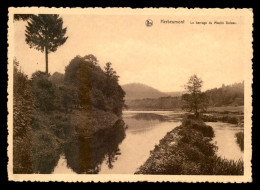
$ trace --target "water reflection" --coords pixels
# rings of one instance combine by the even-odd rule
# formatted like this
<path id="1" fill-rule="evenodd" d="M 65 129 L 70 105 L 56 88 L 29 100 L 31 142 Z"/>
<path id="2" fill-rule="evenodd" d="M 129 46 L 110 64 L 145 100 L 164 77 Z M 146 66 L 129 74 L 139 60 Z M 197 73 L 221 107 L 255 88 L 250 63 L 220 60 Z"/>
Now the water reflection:
<path id="1" fill-rule="evenodd" d="M 67 165 L 74 171 L 79 174 L 86 173 L 90 174 L 99 172 L 101 163 L 106 159 L 106 163 L 109 168 L 113 168 L 113 164 L 117 157 L 120 153 L 118 146 L 122 141 L 125 137 L 125 130 L 123 121 L 118 121 L 113 127 L 106 129 L 100 130 L 93 135 L 92 137 L 87 139 L 81 138 L 74 140 L 65 144 L 64 151 L 65 158 L 67 161 Z"/>
<path id="2" fill-rule="evenodd" d="M 153 113 L 138 113 L 133 116 L 131 117 L 137 120 L 144 120 L 148 121 L 153 120 L 157 120 L 161 122 L 163 121 L 167 121 L 167 116 L 163 115 L 161 115 Z"/>
<path id="3" fill-rule="evenodd" d="M 125 111 L 123 114 L 123 118 L 125 122 L 128 127 L 126 131 L 126 137 L 123 141 L 119 146 L 121 155 L 117 157 L 117 161 L 114 164 L 113 169 L 109 168 L 105 161 L 101 166 L 100 174 L 134 174 L 138 168 L 149 158 L 150 152 L 154 147 L 165 135 L 168 132 L 181 124 L 179 120 L 178 122 L 172 120 L 175 114 L 174 112 L 165 112 L 161 111 L 145 112 L 140 113 L 140 111 L 135 112 L 133 111 Z"/>
<path id="4" fill-rule="evenodd" d="M 52 172 L 55 165 L 57 165 L 62 150 L 59 146 L 55 146 L 57 142 L 55 143 L 54 143 L 57 139 L 55 136 L 44 131 L 39 131 L 41 132 L 35 132 L 33 133 L 32 152 L 32 165 L 33 173 L 35 173 L 48 174 Z M 39 154 L 39 149 L 41 149 L 41 154 Z"/>
<path id="5" fill-rule="evenodd" d="M 217 155 L 230 160 L 236 160 L 243 159 L 243 153 L 240 148 L 236 141 L 236 139 L 235 134 L 238 132 L 243 131 L 243 127 L 239 127 L 233 124 L 224 123 L 220 122 L 206 122 L 206 124 L 212 126 L 214 130 L 215 136 L 213 139 L 213 143 L 214 141 L 217 145 L 218 146 Z"/>
<path id="6" fill-rule="evenodd" d="M 68 166 L 67 161 L 65 158 L 65 157 L 63 153 L 60 157 L 60 158 L 56 166 L 53 171 L 54 174 L 71 174 L 76 173 Z"/>
<path id="7" fill-rule="evenodd" d="M 154 149 L 154 147 L 165 135 L 165 134 L 181 124 L 182 112 L 159 111 L 147 112 L 138 112 L 128 111 L 123 113 L 123 118 L 124 122 L 120 121 L 117 122 L 114 127 L 99 131 L 92 136 L 92 138 L 86 139 L 77 139 L 67 143 L 64 148 L 64 151 L 58 164 L 53 173 L 68 173 L 75 172 L 81 174 L 81 173 L 120 174 L 132 174 L 150 157 L 150 151 Z M 236 160 L 244 156 L 239 148 L 234 137 L 235 133 L 243 129 L 230 124 L 218 122 L 206 123 L 211 126 L 212 126 L 215 132 L 215 137 L 212 142 L 216 141 L 219 148 L 218 151 L 218 155 L 230 159 L 234 159 Z M 126 124 L 127 129 L 124 128 Z"/>

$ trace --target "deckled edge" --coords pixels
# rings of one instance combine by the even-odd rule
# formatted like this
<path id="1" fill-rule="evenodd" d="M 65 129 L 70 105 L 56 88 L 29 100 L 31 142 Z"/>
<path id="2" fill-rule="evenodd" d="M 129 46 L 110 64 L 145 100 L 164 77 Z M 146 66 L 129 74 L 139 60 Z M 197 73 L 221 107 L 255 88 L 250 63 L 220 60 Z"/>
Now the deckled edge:
<path id="1" fill-rule="evenodd" d="M 60 8 L 52 7 L 54 8 L 42 7 L 9 7 L 8 12 L 8 58 L 7 56 L 8 64 L 8 103 L 8 120 L 7 118 L 8 131 L 8 180 L 13 181 L 20 181 L 43 182 L 53 181 L 66 182 L 177 182 L 200 183 L 210 182 L 211 183 L 243 183 L 252 182 L 252 115 L 252 95 L 253 73 L 252 65 L 253 67 L 253 32 L 254 16 L 252 8 L 213 8 L 208 9 L 206 8 L 169 8 L 165 7 L 161 8 L 111 8 L 110 7 L 104 8 L 83 8 L 79 7 L 71 8 Z M 250 14 L 250 19 L 252 24 L 250 28 L 251 34 L 250 45 L 251 43 L 251 67 L 250 69 L 251 73 L 247 76 L 249 81 L 248 82 L 250 89 L 245 95 L 245 104 L 250 103 L 249 110 L 244 105 L 244 113 L 249 113 L 247 120 L 251 127 L 245 134 L 246 139 L 245 148 L 250 147 L 249 154 L 249 163 L 247 167 L 251 171 L 248 171 L 250 176 L 203 176 L 199 175 L 195 176 L 190 175 L 188 176 L 183 175 L 179 176 L 173 175 L 128 175 L 124 174 L 108 175 L 104 175 L 100 174 L 96 175 L 85 175 L 81 174 L 77 175 L 67 174 L 62 176 L 69 177 L 70 179 L 65 180 L 58 174 L 13 174 L 13 162 L 12 157 L 13 139 L 12 137 L 13 131 L 8 127 L 13 126 L 12 116 L 13 112 L 12 105 L 13 107 L 13 100 L 12 96 L 13 92 L 13 76 L 13 71 L 12 62 L 14 57 L 12 49 L 13 47 L 13 13 L 26 13 L 23 11 L 30 11 L 30 13 L 45 13 L 49 11 L 55 11 L 56 14 L 63 14 L 61 12 L 74 10 L 77 9 L 77 13 L 73 14 L 86 14 L 86 10 L 92 12 L 98 10 L 106 11 L 110 14 L 116 15 L 125 14 L 125 11 L 130 11 L 132 15 L 136 11 L 141 15 L 145 15 L 143 10 L 156 11 L 156 15 L 160 10 L 174 10 L 183 11 L 189 13 L 185 16 L 190 15 L 190 11 L 194 12 L 197 11 L 203 11 L 203 14 L 207 14 L 209 10 L 220 11 L 229 11 L 236 10 L 247 11 L 247 14 Z M 171 177 L 177 179 L 175 178 L 185 178 L 187 179 L 167 180 L 162 179 Z M 223 181 L 218 179 L 223 178 L 229 178 L 229 180 Z M 217 178 L 217 180 L 209 180 L 209 178 Z M 147 179 L 150 177 L 155 178 L 155 180 Z M 46 176 L 51 176 L 50 178 L 45 180 Z M 93 179 L 86 180 L 87 176 L 88 177 Z M 239 180 L 230 179 L 235 177 Z M 71 178 L 73 177 L 78 178 L 74 180 Z M 141 181 L 140 177 L 144 177 Z M 113 11 L 117 9 L 118 12 Z M 58 177 L 57 180 L 53 178 Z M 129 179 L 130 176 L 133 179 Z M 195 178 L 201 178 L 199 179 L 193 179 Z"/>

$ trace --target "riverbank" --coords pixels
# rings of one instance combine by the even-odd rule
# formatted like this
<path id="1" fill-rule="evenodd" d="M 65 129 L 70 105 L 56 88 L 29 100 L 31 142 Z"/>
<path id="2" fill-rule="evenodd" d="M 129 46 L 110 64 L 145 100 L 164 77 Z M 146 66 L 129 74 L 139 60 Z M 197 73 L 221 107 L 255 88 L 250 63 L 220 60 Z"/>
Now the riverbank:
<path id="1" fill-rule="evenodd" d="M 212 107 L 208 108 L 207 112 L 202 115 L 201 117 L 204 122 L 218 122 L 218 121 L 226 123 L 235 124 L 239 126 L 242 126 L 244 122 L 244 106 L 224 106 L 222 107 Z"/>
<path id="2" fill-rule="evenodd" d="M 244 121 L 244 106 L 224 106 L 220 107 L 209 107 L 207 111 L 201 115 L 201 119 L 205 122 L 218 122 L 218 121 L 226 123 L 235 124 L 241 126 L 243 125 Z M 181 108 L 163 109 L 141 108 L 139 108 L 133 109 L 129 108 L 131 109 L 127 109 L 127 111 L 168 111 L 183 112 L 182 117 L 186 116 L 185 115 L 185 113 Z"/>
<path id="3" fill-rule="evenodd" d="M 235 115 L 225 114 L 213 113 L 215 114 L 206 114 L 208 115 L 204 114 L 201 117 L 201 119 L 205 122 L 218 122 L 218 121 L 226 123 L 235 124 L 241 126 L 243 125 L 244 121 L 244 116 L 239 115 Z"/>
<path id="4" fill-rule="evenodd" d="M 113 127 L 118 120 L 120 121 L 119 117 L 112 113 L 96 109 L 92 109 L 91 111 L 73 109 L 69 114 L 61 111 L 53 111 L 49 113 L 46 113 L 39 110 L 35 110 L 32 118 L 33 122 L 32 143 L 32 173 L 51 173 L 54 167 L 57 163 L 60 157 L 60 155 L 69 144 L 76 141 L 80 140 L 80 142 L 95 138 L 96 139 L 97 134 L 104 130 L 113 131 Z M 102 136 L 99 135 L 97 141 L 102 141 Z"/>
<path id="5" fill-rule="evenodd" d="M 232 161 L 220 158 L 215 154 L 217 147 L 210 142 L 214 136 L 214 132 L 212 127 L 206 125 L 201 119 L 197 119 L 192 116 L 188 116 L 183 119 L 182 125 L 178 127 L 167 133 L 165 137 L 161 139 L 159 145 L 156 145 L 153 151 L 151 151 L 150 156 L 146 162 L 136 171 L 136 174 L 159 174 L 182 175 L 243 175 L 243 161 Z"/>
<path id="6" fill-rule="evenodd" d="M 79 138 L 77 137 L 84 138 L 88 138 L 100 130 L 111 128 L 116 122 L 116 121 L 120 119 L 120 117 L 110 112 L 105 112 L 105 111 L 94 108 L 90 110 L 78 110 L 76 109 L 71 112 L 68 117 L 70 118 L 66 128 L 64 129 L 66 132 L 67 139 L 72 138 Z"/>
<path id="7" fill-rule="evenodd" d="M 125 94 L 118 82 L 118 78 L 110 63 L 106 64 L 105 70 L 103 70 L 94 62 L 88 59 L 88 57 L 96 58 L 92 55 L 87 55 L 83 57 L 77 56 L 71 60 L 69 64 L 66 68 L 65 75 L 56 72 L 52 75 L 39 71 L 33 72 L 30 78 L 22 72 L 18 62 L 14 59 L 14 78 L 13 109 L 14 113 L 13 138 L 13 158 L 14 173 L 51 173 L 54 166 L 56 165 L 62 151 L 67 143 L 79 139 L 83 141 L 89 139 L 93 139 L 93 136 L 100 131 L 111 128 L 112 132 L 115 122 L 121 118 Z M 104 138 L 99 135 L 100 141 Z"/>

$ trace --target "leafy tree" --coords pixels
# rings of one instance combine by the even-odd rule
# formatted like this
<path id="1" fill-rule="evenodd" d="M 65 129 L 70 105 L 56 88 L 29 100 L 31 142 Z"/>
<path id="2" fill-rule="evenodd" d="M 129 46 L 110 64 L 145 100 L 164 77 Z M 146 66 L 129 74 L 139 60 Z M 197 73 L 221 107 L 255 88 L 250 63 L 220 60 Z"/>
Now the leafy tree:
<path id="1" fill-rule="evenodd" d="M 111 62 L 107 62 L 105 68 L 104 66 L 105 72 L 107 79 L 112 79 L 114 76 L 116 80 L 117 77 L 116 76 L 116 70 L 115 72 L 111 66 L 113 64 Z"/>
<path id="2" fill-rule="evenodd" d="M 113 71 L 115 70 L 111 67 L 112 63 L 108 62 L 107 62 L 105 67 L 104 67 L 106 78 L 106 96 L 110 96 L 112 92 L 113 86 L 114 84 L 118 82 L 118 80 L 119 76 L 116 75 L 116 71 Z"/>
<path id="3" fill-rule="evenodd" d="M 121 87 L 118 83 L 119 76 L 115 73 L 117 72 L 111 67 L 112 63 L 108 62 L 107 61 L 105 68 L 104 67 L 106 79 L 106 88 L 105 92 L 106 96 L 110 99 L 110 103 L 112 108 L 112 111 L 118 115 L 122 114 L 121 113 L 122 107 L 126 106 L 125 105 L 124 99 L 125 93 Z"/>
<path id="4" fill-rule="evenodd" d="M 14 21 L 18 21 L 22 20 L 25 21 L 29 20 L 32 16 L 32 14 L 14 14 Z"/>
<path id="5" fill-rule="evenodd" d="M 32 88 L 33 104 L 34 104 L 36 109 L 39 109 L 47 113 L 48 112 L 53 110 L 58 107 L 57 104 L 57 97 L 58 97 L 55 92 L 55 88 L 53 84 L 49 81 L 49 75 L 48 75 L 45 73 L 40 71 L 36 71 L 36 72 L 32 74 L 32 80 L 31 78 L 32 84 Z"/>
<path id="6" fill-rule="evenodd" d="M 98 60 L 97 59 L 94 55 L 90 54 L 85 56 L 84 55 L 84 59 L 88 61 L 89 61 L 95 65 L 99 64 L 98 63 Z"/>
<path id="7" fill-rule="evenodd" d="M 183 105 L 183 109 L 187 111 L 192 112 L 198 117 L 200 112 L 206 110 L 207 106 L 208 103 L 206 94 L 201 92 L 201 89 L 203 82 L 197 75 L 192 75 L 189 80 L 185 86 L 185 90 L 186 89 L 188 93 L 182 95 L 182 100 L 184 101 Z"/>
<path id="8" fill-rule="evenodd" d="M 19 69 L 18 70 L 19 63 L 15 58 L 13 62 L 14 64 L 13 83 L 13 169 L 14 173 L 32 173 L 32 120 L 33 114 L 32 95 L 31 91 L 32 91 L 30 82 L 25 74 Z"/>
<path id="9" fill-rule="evenodd" d="M 47 74 L 48 72 L 48 54 L 51 52 L 55 52 L 59 46 L 63 45 L 66 41 L 68 37 L 65 37 L 66 32 L 68 28 L 63 28 L 63 19 L 56 14 L 41 14 L 39 15 L 31 15 L 29 21 L 28 19 L 25 33 L 26 39 L 25 38 L 26 43 L 31 47 L 29 48 L 34 48 L 39 51 L 44 52 L 45 50 L 46 72 Z"/>
<path id="10" fill-rule="evenodd" d="M 77 106 L 73 107 L 80 107 L 86 110 L 90 110 L 94 108 L 115 113 L 117 115 L 121 115 L 124 104 L 124 99 L 125 93 L 122 89 L 118 82 L 119 77 L 111 66 L 111 62 L 106 64 L 105 70 L 102 70 L 97 64 L 97 60 L 94 56 L 90 54 L 83 57 L 79 56 L 74 57 L 66 68 L 64 80 L 64 84 L 71 89 L 73 100 Z"/>

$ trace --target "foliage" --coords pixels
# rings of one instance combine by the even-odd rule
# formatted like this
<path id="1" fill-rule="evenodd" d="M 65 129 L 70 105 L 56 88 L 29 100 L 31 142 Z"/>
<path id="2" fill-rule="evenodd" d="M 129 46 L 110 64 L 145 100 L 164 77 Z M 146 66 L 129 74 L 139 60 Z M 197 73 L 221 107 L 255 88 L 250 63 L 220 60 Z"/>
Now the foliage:
<path id="1" fill-rule="evenodd" d="M 51 130 L 45 129 L 42 129 L 34 131 L 33 136 L 32 142 L 33 146 L 32 155 L 33 153 L 33 173 L 51 173 L 53 169 L 53 168 L 57 163 L 60 155 L 61 149 L 61 140 L 54 134 L 53 134 Z"/>
<path id="2" fill-rule="evenodd" d="M 51 117 L 56 115 L 53 112 L 54 110 L 59 111 L 61 105 L 59 99 L 59 94 L 56 88 L 48 79 L 49 76 L 40 71 L 33 73 L 31 81 L 21 70 L 18 69 L 19 63 L 14 59 L 14 104 L 13 113 L 14 118 L 13 129 L 14 147 L 13 151 L 14 159 L 14 173 L 41 173 L 50 172 L 47 166 L 54 165 L 56 164 L 55 160 L 59 154 L 57 151 L 61 146 L 61 138 L 64 138 L 62 130 L 64 123 L 61 123 L 61 119 L 53 118 Z M 53 155 L 55 155 L 55 159 L 53 160 Z"/>
<path id="3" fill-rule="evenodd" d="M 215 152 L 217 148 L 213 143 L 212 145 L 211 140 L 214 135 L 213 129 L 202 121 L 193 116 L 189 116 L 183 119 L 182 125 L 167 133 L 167 135 L 160 141 L 159 145 L 156 145 L 150 156 L 146 162 L 139 168 L 136 174 L 157 174 L 182 175 L 243 175 L 243 161 L 241 160 L 235 161 L 231 160 L 227 160 L 216 156 Z"/>
<path id="4" fill-rule="evenodd" d="M 19 63 L 14 59 L 14 156 L 14 173 L 51 173 L 58 160 L 62 148 L 65 142 L 75 137 L 80 138 L 86 138 L 102 129 L 110 128 L 118 119 L 122 112 L 122 108 L 124 103 L 124 92 L 118 83 L 118 78 L 110 63 L 110 68 L 105 72 L 99 67 L 97 59 L 92 55 L 88 55 L 83 58 L 79 56 L 73 59 L 66 69 L 65 76 L 56 72 L 52 75 L 39 71 L 34 72 L 30 80 L 19 68 Z M 110 163 L 113 156 L 114 152 L 110 154 Z"/>
<path id="5" fill-rule="evenodd" d="M 77 56 L 71 60 L 70 64 L 66 67 L 65 78 L 64 77 L 65 85 L 71 89 L 73 102 L 78 106 L 88 110 L 95 108 L 106 111 L 111 111 L 117 115 L 121 115 L 124 104 L 124 96 L 125 94 L 121 87 L 118 83 L 118 77 L 115 72 L 111 66 L 111 63 L 107 64 L 104 72 L 97 64 L 97 59 L 91 55 L 87 55 L 83 57 Z"/>
<path id="6" fill-rule="evenodd" d="M 14 62 L 14 74 L 13 78 L 14 82 L 13 91 L 13 144 L 14 147 L 13 152 L 13 159 L 14 173 L 32 173 L 32 116 L 33 108 L 31 98 L 32 100 L 31 88 L 30 83 L 26 75 L 19 69 L 18 71 L 19 63 L 15 58 Z"/>
<path id="7" fill-rule="evenodd" d="M 66 41 L 68 37 L 65 37 L 66 32 L 68 28 L 63 28 L 63 19 L 58 16 L 60 15 L 54 14 L 40 14 L 38 15 L 31 15 L 29 21 L 28 19 L 25 34 L 26 38 L 25 40 L 27 44 L 28 44 L 30 48 L 34 48 L 37 50 L 42 52 L 45 51 L 46 61 L 46 73 L 48 73 L 48 54 L 51 52 L 55 52 L 59 46 L 63 45 Z"/>
<path id="8" fill-rule="evenodd" d="M 148 120 L 146 121 L 154 120 L 163 121 L 167 121 L 167 116 L 162 115 L 153 113 L 139 113 L 135 114 L 132 118 L 133 118 L 137 120 Z"/>
<path id="9" fill-rule="evenodd" d="M 187 116 L 183 119 L 182 126 L 185 126 L 183 127 L 193 129 L 200 132 L 201 132 L 204 137 L 208 137 L 213 138 L 214 136 L 214 131 L 212 127 L 207 125 L 200 119 L 194 118 L 194 116 L 190 115 Z"/>
<path id="10" fill-rule="evenodd" d="M 224 85 L 220 88 L 215 88 L 204 92 L 207 98 L 208 106 L 219 106 L 217 107 L 208 107 L 207 112 L 211 109 L 215 109 L 220 112 L 228 110 L 237 110 L 241 112 L 244 110 L 240 111 L 240 107 L 244 105 L 244 82 L 240 83 L 236 83 L 231 85 Z M 154 98 L 147 98 L 131 99 L 127 99 L 127 95 L 132 97 L 135 95 L 133 90 L 129 87 L 129 88 L 124 87 L 126 90 L 126 103 L 129 109 L 146 110 L 158 110 L 163 109 L 165 110 L 178 109 L 182 107 L 184 102 L 181 97 L 175 97 L 160 95 L 166 97 Z M 144 97 L 149 95 L 142 92 L 141 93 Z"/>
<path id="11" fill-rule="evenodd" d="M 182 107 L 181 97 L 171 97 L 167 96 L 169 97 L 161 97 L 156 99 L 148 98 L 142 99 L 126 100 L 126 103 L 129 108 L 129 109 L 133 109 L 138 110 L 138 109 L 142 110 L 151 109 L 158 110 L 162 109 L 166 110 L 171 109 L 178 109 Z"/>
<path id="12" fill-rule="evenodd" d="M 221 106 L 226 105 L 239 106 L 244 105 L 244 82 L 240 82 L 242 83 L 235 83 L 231 85 L 225 85 L 223 84 L 221 88 L 216 88 L 209 90 L 208 89 L 205 93 L 207 94 L 209 101 L 209 105 L 212 106 Z"/>
<path id="13" fill-rule="evenodd" d="M 31 18 L 32 16 L 32 14 L 14 14 L 14 21 L 18 21 L 22 20 L 25 21 Z"/>
<path id="14" fill-rule="evenodd" d="M 50 79 L 51 82 L 55 85 L 59 87 L 64 85 L 64 74 L 56 72 L 52 74 L 49 79 Z"/>
<path id="15" fill-rule="evenodd" d="M 76 138 L 64 144 L 64 148 L 65 156 L 69 167 L 71 167 L 75 172 L 80 173 L 98 173 L 100 169 L 100 166 L 104 160 L 106 160 L 108 167 L 111 168 L 113 167 L 113 163 L 117 158 L 119 151 L 118 147 L 119 145 L 125 137 L 124 121 L 119 120 L 110 127 L 101 129 L 92 134 L 86 138 L 80 137 Z"/>
<path id="16" fill-rule="evenodd" d="M 195 75 L 191 76 L 185 87 L 188 93 L 182 95 L 183 105 L 183 109 L 190 112 L 194 112 L 194 113 L 197 117 L 201 111 L 205 111 L 207 107 L 207 98 L 206 94 L 201 92 L 201 89 L 203 81 Z"/>
<path id="17" fill-rule="evenodd" d="M 32 84 L 33 103 L 36 109 L 39 109 L 45 112 L 48 112 L 54 110 L 54 109 L 59 106 L 54 104 L 57 104 L 57 96 L 55 93 L 55 88 L 53 84 L 49 81 L 49 75 L 48 75 L 45 73 L 40 71 L 36 71 L 38 72 L 33 73 L 31 78 Z"/>
<path id="18" fill-rule="evenodd" d="M 227 123 L 235 124 L 239 124 L 239 123 L 241 119 L 239 117 L 235 116 L 231 116 L 223 114 L 218 114 L 220 115 L 215 114 L 217 115 L 202 115 L 201 118 L 204 122 L 215 122 L 219 121 Z"/>
<path id="19" fill-rule="evenodd" d="M 243 160 L 236 160 L 238 161 L 232 160 L 227 160 L 227 159 L 215 156 L 211 157 L 209 157 L 209 158 L 205 160 L 204 165 L 205 166 L 204 170 L 207 174 L 220 175 L 243 175 L 244 173 L 244 164 Z"/>

